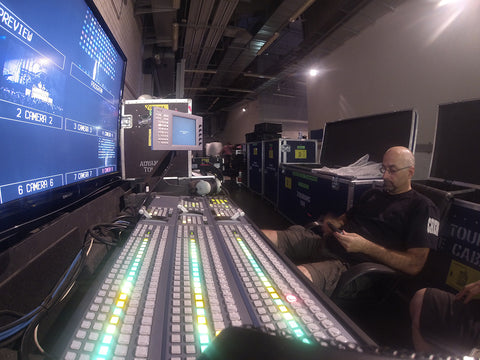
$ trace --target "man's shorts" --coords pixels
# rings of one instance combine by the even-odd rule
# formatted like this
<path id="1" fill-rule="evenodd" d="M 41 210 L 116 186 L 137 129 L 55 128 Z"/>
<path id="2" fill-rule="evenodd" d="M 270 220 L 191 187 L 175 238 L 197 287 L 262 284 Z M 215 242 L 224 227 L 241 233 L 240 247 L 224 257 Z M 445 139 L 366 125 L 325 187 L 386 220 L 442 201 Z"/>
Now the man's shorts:
<path id="1" fill-rule="evenodd" d="M 296 264 L 302 264 L 308 271 L 311 274 L 313 283 L 317 289 L 322 291 L 328 295 L 331 295 L 342 273 L 347 270 L 347 266 L 326 248 L 324 240 L 321 236 L 299 225 L 294 225 L 285 230 L 277 232 L 278 240 L 278 249 Z"/>
<path id="2" fill-rule="evenodd" d="M 455 299 L 455 295 L 435 288 L 428 288 L 425 293 L 420 318 L 420 331 L 422 335 L 427 341 L 439 346 L 458 351 L 464 354 L 468 354 L 472 348 L 480 346 L 480 300 L 475 299 L 466 304 Z"/>

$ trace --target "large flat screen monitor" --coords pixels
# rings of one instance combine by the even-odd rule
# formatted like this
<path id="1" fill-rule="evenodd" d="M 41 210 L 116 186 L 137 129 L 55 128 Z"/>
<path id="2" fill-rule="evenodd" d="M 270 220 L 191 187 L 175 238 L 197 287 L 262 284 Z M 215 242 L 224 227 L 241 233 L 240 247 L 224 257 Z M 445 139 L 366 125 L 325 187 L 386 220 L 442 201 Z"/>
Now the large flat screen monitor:
<path id="1" fill-rule="evenodd" d="M 40 204 L 49 203 L 48 210 L 50 211 L 68 198 L 72 199 L 84 191 L 93 191 L 105 181 L 119 175 L 118 141 L 120 105 L 124 81 L 126 58 L 91 1 L 79 0 L 0 0 L 0 217 L 4 218 L 15 213 L 25 214 L 28 209 L 38 209 Z M 4 221 L 0 226 L 0 232 L 12 224 Z M 18 216 L 14 222 L 22 221 Z M 90 190 L 83 190 L 84 184 Z"/>
<path id="2" fill-rule="evenodd" d="M 334 122 L 327 123 L 325 127 L 321 151 L 320 161 L 320 165 L 332 168 L 346 166 L 353 163 L 364 155 L 369 154 L 369 160 L 376 162 L 382 162 L 384 152 L 391 146 L 405 146 L 414 152 L 415 148 L 417 121 L 417 116 L 415 111 L 411 110 L 400 111 L 347 119 Z"/>
<path id="3" fill-rule="evenodd" d="M 477 165 L 480 152 L 480 143 L 477 138 L 480 133 L 480 100 L 473 100 L 440 105 L 438 109 L 438 117 L 436 127 L 435 142 L 430 173 L 430 177 L 467 184 L 480 184 L 480 170 Z"/>

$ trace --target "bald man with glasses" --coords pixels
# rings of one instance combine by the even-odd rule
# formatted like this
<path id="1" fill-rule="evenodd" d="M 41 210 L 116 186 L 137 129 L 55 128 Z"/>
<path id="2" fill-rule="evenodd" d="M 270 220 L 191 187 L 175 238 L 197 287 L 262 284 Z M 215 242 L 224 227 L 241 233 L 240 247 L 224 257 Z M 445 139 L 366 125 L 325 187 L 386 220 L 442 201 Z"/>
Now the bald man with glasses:
<path id="1" fill-rule="evenodd" d="M 426 261 L 430 249 L 436 247 L 439 224 L 438 210 L 431 200 L 412 189 L 411 182 L 415 169 L 415 159 L 410 150 L 404 147 L 397 146 L 389 149 L 384 154 L 381 170 L 384 182 L 383 189 L 370 189 L 364 193 L 358 203 L 341 216 L 336 218 L 328 215 L 324 218 L 321 235 L 296 224 L 283 231 L 261 230 L 278 249 L 298 265 L 299 270 L 320 290 L 331 296 L 341 275 L 350 266 L 360 262 L 371 261 L 382 263 L 406 274 L 415 275 L 421 271 Z M 335 232 L 328 224 L 330 223 L 342 230 Z"/>

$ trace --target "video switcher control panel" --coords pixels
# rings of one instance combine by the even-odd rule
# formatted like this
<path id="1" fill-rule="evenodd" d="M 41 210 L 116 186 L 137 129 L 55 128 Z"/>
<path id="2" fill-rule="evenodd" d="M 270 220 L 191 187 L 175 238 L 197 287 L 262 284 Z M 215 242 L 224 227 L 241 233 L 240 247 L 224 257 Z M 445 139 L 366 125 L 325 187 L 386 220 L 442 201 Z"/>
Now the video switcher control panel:
<path id="1" fill-rule="evenodd" d="M 156 195 L 124 245 L 115 251 L 77 312 L 78 317 L 70 322 L 72 326 L 61 341 L 62 358 L 66 360 L 99 359 L 154 359 L 193 360 L 202 353 L 222 330 L 231 327 L 254 327 L 289 336 L 305 343 L 336 341 L 352 347 L 368 343 L 369 339 L 360 331 L 322 294 L 318 294 L 298 272 L 294 266 L 274 249 L 242 211 L 225 196 L 203 197 L 185 197 Z"/>

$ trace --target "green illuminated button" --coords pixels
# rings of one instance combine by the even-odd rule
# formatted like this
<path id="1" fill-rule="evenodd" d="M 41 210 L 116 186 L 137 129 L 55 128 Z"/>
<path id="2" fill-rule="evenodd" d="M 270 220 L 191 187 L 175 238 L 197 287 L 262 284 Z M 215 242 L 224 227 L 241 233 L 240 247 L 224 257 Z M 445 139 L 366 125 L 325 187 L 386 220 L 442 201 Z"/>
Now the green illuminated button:
<path id="1" fill-rule="evenodd" d="M 104 356 L 106 356 L 107 355 L 109 351 L 109 347 L 107 346 L 101 346 L 99 350 L 99 355 Z"/>
<path id="2" fill-rule="evenodd" d="M 209 336 L 207 335 L 200 335 L 199 340 L 200 340 L 200 344 L 208 344 L 209 342 Z"/>
<path id="3" fill-rule="evenodd" d="M 305 335 L 303 331 L 300 329 L 295 329 L 294 331 L 296 336 L 299 337 L 301 337 Z"/>

